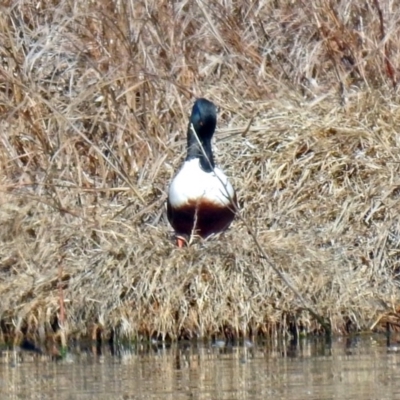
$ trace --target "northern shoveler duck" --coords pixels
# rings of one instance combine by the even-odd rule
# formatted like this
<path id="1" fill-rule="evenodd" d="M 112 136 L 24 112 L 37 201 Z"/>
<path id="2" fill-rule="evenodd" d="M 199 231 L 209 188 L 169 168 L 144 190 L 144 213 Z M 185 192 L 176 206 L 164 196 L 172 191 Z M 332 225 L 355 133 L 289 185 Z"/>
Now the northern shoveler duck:
<path id="1" fill-rule="evenodd" d="M 196 234 L 204 238 L 227 229 L 235 217 L 236 196 L 234 189 L 221 169 L 215 166 L 212 150 L 211 142 L 216 126 L 217 119 L 216 106 L 207 99 L 201 98 L 195 101 L 192 111 L 187 132 L 187 156 L 183 165 L 172 181 L 169 189 L 167 205 L 167 213 L 168 219 L 176 233 L 178 247 L 183 247 L 188 237 L 192 234 Z"/>

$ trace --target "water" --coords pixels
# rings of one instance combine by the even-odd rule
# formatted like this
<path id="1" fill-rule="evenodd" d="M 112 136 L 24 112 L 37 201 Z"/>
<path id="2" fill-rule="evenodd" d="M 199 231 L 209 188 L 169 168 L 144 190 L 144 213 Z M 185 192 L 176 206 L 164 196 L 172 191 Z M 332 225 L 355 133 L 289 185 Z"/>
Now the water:
<path id="1" fill-rule="evenodd" d="M 168 399 L 172 400 L 195 399 L 269 399 L 344 399 L 371 400 L 400 399 L 400 354 L 395 347 L 387 348 L 381 337 L 370 337 L 365 339 L 337 340 L 329 347 L 322 341 L 303 341 L 295 346 L 281 345 L 252 345 L 222 347 L 203 345 L 137 347 L 133 349 L 88 348 L 84 349 L 76 348 L 63 360 L 55 361 L 46 356 L 23 351 L 4 351 L 0 353 L 0 399 Z"/>

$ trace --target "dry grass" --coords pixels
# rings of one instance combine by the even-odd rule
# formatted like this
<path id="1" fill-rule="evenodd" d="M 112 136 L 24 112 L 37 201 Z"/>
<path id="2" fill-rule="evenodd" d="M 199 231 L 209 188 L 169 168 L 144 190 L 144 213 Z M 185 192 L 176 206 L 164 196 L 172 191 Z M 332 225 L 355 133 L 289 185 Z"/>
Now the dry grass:
<path id="1" fill-rule="evenodd" d="M 0 178 L 0 317 L 2 334 L 51 335 L 61 327 L 67 337 L 112 333 L 135 338 L 150 336 L 206 336 L 226 330 L 239 334 L 287 332 L 293 321 L 310 333 L 320 328 L 301 302 L 260 254 L 246 226 L 250 226 L 271 262 L 285 275 L 310 307 L 330 322 L 335 333 L 378 327 L 380 321 L 398 322 L 396 310 L 399 306 L 400 178 L 398 67 L 400 63 L 400 11 L 394 1 L 348 0 L 308 2 L 296 1 L 150 1 L 44 1 L 33 7 L 32 2 L 19 0 L 3 5 L 0 15 L 0 109 L 1 113 Z M 187 250 L 176 249 L 164 211 L 167 185 L 183 159 L 188 115 L 195 96 L 205 96 L 220 106 L 215 157 L 237 188 L 242 215 L 224 235 L 206 241 L 196 240 Z M 60 322 L 60 292 L 64 298 L 65 320 Z"/>

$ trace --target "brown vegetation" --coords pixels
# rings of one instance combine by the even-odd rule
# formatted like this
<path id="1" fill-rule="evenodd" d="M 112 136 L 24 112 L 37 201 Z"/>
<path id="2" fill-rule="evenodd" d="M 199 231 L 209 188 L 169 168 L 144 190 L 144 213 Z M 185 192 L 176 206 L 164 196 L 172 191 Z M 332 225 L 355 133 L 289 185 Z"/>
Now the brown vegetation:
<path id="1" fill-rule="evenodd" d="M 244 334 L 285 332 L 293 321 L 309 333 L 321 327 L 307 308 L 328 319 L 335 333 L 379 327 L 378 321 L 398 321 L 399 296 L 400 180 L 398 69 L 400 62 L 400 11 L 394 1 L 361 0 L 315 1 L 197 1 L 138 0 L 133 2 L 52 0 L 35 3 L 19 0 L 1 5 L 0 20 L 0 131 L 0 317 L 2 334 L 48 335 L 58 331 L 64 338 L 113 333 L 136 338 L 158 334 L 164 336 L 206 336 L 223 331 Z M 186 249 L 176 249 L 166 217 L 165 201 L 168 183 L 184 158 L 188 117 L 195 96 L 206 96 L 220 107 L 215 147 L 217 163 L 222 166 L 236 188 L 242 214 L 225 234 L 206 240 L 197 239 Z M 280 270 L 304 301 L 271 269 L 271 263 Z M 256 248 L 255 237 L 269 260 Z"/>

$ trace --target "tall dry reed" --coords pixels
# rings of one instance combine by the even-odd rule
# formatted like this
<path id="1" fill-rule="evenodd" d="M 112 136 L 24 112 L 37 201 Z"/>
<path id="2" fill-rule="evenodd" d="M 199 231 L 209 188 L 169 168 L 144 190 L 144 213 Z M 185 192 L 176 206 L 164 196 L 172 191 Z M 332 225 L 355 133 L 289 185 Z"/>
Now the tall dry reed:
<path id="1" fill-rule="evenodd" d="M 122 1 L 17 1 L 2 3 L 0 15 L 0 131 L 0 327 L 3 335 L 52 336 L 61 330 L 64 338 L 115 334 L 137 338 L 158 335 L 174 338 L 212 335 L 223 331 L 235 334 L 275 334 L 288 331 L 294 325 L 305 332 L 318 332 L 321 326 L 296 295 L 266 261 L 248 231 L 249 226 L 269 260 L 317 314 L 328 320 L 336 333 L 375 328 L 388 321 L 398 325 L 400 215 L 398 70 L 400 63 L 400 11 L 393 0 L 283 1 Z M 164 211 L 168 183 L 184 158 L 188 115 L 194 99 L 200 95 L 209 98 L 220 107 L 215 147 L 217 162 L 225 169 L 237 190 L 242 218 L 237 220 L 228 232 L 205 241 L 197 240 L 187 249 L 176 249 Z"/>

